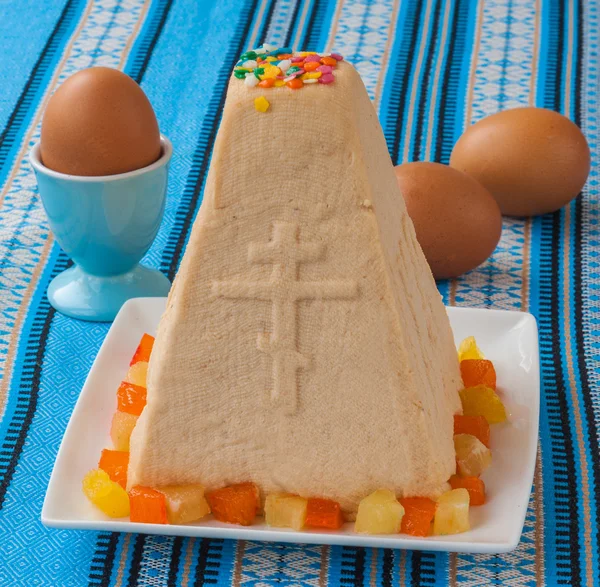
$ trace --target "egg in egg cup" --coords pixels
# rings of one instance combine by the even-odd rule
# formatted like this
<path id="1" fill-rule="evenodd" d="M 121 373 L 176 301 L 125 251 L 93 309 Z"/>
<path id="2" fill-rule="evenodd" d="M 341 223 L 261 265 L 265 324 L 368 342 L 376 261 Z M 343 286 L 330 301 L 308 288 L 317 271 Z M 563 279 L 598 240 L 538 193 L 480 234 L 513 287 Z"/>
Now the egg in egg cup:
<path id="1" fill-rule="evenodd" d="M 30 162 L 35 172 L 42 202 L 52 230 L 59 244 L 74 262 L 74 266 L 55 276 L 48 289 L 48 300 L 56 310 L 71 317 L 91 321 L 112 321 L 125 301 L 135 297 L 160 297 L 168 295 L 171 283 L 161 272 L 138 264 L 155 239 L 163 217 L 166 197 L 169 164 L 172 154 L 172 145 L 166 137 L 161 136 L 161 157 L 151 165 L 125 173 L 105 176 L 78 176 L 59 173 L 48 168 L 41 162 L 39 142 L 30 151 Z"/>

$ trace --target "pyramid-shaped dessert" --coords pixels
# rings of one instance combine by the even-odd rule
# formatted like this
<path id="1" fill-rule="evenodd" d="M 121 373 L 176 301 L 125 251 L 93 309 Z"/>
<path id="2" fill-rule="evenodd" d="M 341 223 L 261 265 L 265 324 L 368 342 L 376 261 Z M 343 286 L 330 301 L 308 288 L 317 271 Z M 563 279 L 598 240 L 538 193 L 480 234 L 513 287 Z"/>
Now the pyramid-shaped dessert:
<path id="1" fill-rule="evenodd" d="M 285 492 L 337 500 L 351 516 L 362 498 L 383 486 L 402 496 L 437 496 L 455 470 L 452 416 L 460 411 L 458 359 L 446 313 L 404 205 L 377 116 L 357 71 L 341 61 L 323 82 L 306 84 L 297 92 L 280 83 L 258 85 L 237 72 L 231 80 L 200 211 L 160 324 L 149 369 L 147 405 L 132 435 L 129 485 L 159 486 L 200 482 L 210 490 L 237 482 L 254 481 L 264 493 Z"/>

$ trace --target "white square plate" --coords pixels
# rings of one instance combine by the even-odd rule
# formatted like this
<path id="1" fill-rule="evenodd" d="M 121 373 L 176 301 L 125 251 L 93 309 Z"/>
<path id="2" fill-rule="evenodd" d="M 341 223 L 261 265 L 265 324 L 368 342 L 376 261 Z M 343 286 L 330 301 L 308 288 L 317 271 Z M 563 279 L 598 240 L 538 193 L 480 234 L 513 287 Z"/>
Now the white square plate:
<path id="1" fill-rule="evenodd" d="M 165 307 L 165 298 L 141 298 L 128 301 L 116 317 L 94 363 L 78 400 L 61 444 L 47 491 L 42 512 L 42 521 L 46 526 L 60 528 L 254 540 L 481 553 L 498 553 L 510 551 L 517 546 L 522 531 L 532 484 L 537 448 L 540 394 L 537 325 L 532 315 L 525 313 L 457 308 L 447 308 L 457 343 L 469 335 L 474 335 L 486 356 L 494 362 L 498 378 L 498 387 L 509 413 L 509 422 L 492 428 L 493 465 L 484 473 L 488 502 L 483 506 L 471 508 L 471 531 L 457 535 L 441 537 L 415 538 L 404 535 L 371 536 L 353 533 L 352 524 L 347 524 L 339 531 L 297 531 L 270 528 L 262 524 L 244 527 L 219 523 L 210 517 L 198 523 L 186 525 L 161 525 L 132 523 L 125 519 L 110 519 L 94 508 L 81 491 L 81 481 L 87 471 L 96 467 L 101 450 L 110 445 L 109 428 L 116 405 L 116 391 L 143 332 L 154 333 Z"/>

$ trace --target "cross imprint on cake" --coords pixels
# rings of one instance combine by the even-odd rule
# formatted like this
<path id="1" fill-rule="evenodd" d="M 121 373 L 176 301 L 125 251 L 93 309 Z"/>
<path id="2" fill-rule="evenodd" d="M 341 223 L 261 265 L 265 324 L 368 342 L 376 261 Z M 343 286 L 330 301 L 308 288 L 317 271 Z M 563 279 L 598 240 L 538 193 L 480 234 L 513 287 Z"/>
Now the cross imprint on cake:
<path id="1" fill-rule="evenodd" d="M 358 294 L 358 284 L 354 280 L 342 280 L 298 281 L 299 264 L 319 261 L 324 257 L 326 248 L 322 243 L 300 243 L 298 235 L 298 223 L 274 222 L 273 237 L 269 243 L 250 243 L 248 253 L 248 262 L 258 264 L 273 264 L 271 278 L 266 282 L 243 281 L 215 281 L 212 285 L 213 294 L 224 298 L 272 301 L 272 333 L 258 333 L 257 348 L 273 358 L 273 387 L 270 399 L 282 407 L 284 412 L 290 414 L 295 412 L 297 405 L 297 370 L 309 366 L 309 359 L 297 351 L 297 330 L 296 301 L 311 299 L 352 299 Z"/>

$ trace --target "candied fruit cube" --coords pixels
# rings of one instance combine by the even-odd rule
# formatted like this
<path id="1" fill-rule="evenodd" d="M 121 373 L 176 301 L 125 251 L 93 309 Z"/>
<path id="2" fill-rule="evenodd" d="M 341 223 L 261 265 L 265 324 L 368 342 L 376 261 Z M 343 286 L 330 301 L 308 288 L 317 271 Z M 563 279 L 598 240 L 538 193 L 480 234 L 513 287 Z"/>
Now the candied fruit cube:
<path id="1" fill-rule="evenodd" d="M 129 515 L 130 511 L 130 504 L 128 496 L 125 490 L 116 482 L 111 480 L 107 472 L 100 469 L 94 469 L 87 473 L 84 478 L 82 483 L 83 491 L 87 498 L 104 513 L 113 518 L 120 518 Z"/>
<path id="2" fill-rule="evenodd" d="M 210 508 L 204 494 L 205 490 L 203 486 L 198 484 L 187 484 L 189 485 L 166 486 L 159 489 L 160 493 L 164 494 L 166 501 L 166 507 L 168 520 L 170 524 L 183 524 L 201 519 L 210 513 Z"/>
<path id="3" fill-rule="evenodd" d="M 454 436 L 454 444 L 455 448 L 458 473 L 464 477 L 478 477 L 484 470 L 490 466 L 492 459 L 491 451 L 478 439 L 474 436 L 466 434 L 459 434 Z"/>
<path id="4" fill-rule="evenodd" d="M 168 524 L 166 501 L 165 495 L 161 492 L 148 487 L 138 485 L 131 488 L 129 492 L 130 504 L 130 522 L 136 522 L 162 524 Z"/>
<path id="5" fill-rule="evenodd" d="M 485 505 L 485 484 L 479 477 L 462 477 L 455 475 L 450 478 L 449 482 L 452 489 L 464 488 L 468 491 L 470 499 L 470 505 L 474 506 Z"/>
<path id="6" fill-rule="evenodd" d="M 117 393 L 117 397 L 118 403 L 117 407 L 118 411 L 124 412 L 138 416 L 141 414 L 146 404 L 146 388 L 130 383 L 123 381 L 119 387 Z"/>
<path id="7" fill-rule="evenodd" d="M 469 359 L 485 359 L 483 354 L 477 345 L 474 337 L 471 336 L 464 339 L 461 343 L 458 350 L 458 354 L 459 362 Z"/>
<path id="8" fill-rule="evenodd" d="M 283 494 L 271 494 L 266 497 L 265 506 L 265 520 L 268 526 L 291 528 L 298 531 L 304 527 L 307 515 L 307 508 L 308 500 L 297 495 Z"/>
<path id="9" fill-rule="evenodd" d="M 207 499 L 214 517 L 219 521 L 228 523 L 246 525 L 252 524 L 256 516 L 259 505 L 259 492 L 257 486 L 253 483 L 240 483 L 212 491 L 207 495 Z"/>
<path id="10" fill-rule="evenodd" d="M 462 404 L 464 415 L 471 416 L 484 416 L 489 424 L 503 423 L 507 418 L 505 407 L 499 397 L 493 389 L 483 385 L 478 386 L 465 388 L 459 392 Z"/>
<path id="11" fill-rule="evenodd" d="M 463 488 L 457 488 L 449 491 L 441 495 L 437 502 L 436 512 L 434 518 L 433 535 L 445 535 L 456 534 L 470 530 L 469 517 L 469 492 Z"/>
<path id="12" fill-rule="evenodd" d="M 100 459 L 98 464 L 98 468 L 106 472 L 111 480 L 126 488 L 127 480 L 127 473 L 129 461 L 129 452 L 104 449 L 102 451 Z"/>
<path id="13" fill-rule="evenodd" d="M 338 502 L 332 500 L 319 498 L 309 498 L 307 506 L 306 525 L 308 527 L 331 529 L 338 529 L 343 525 L 344 520 L 340 505 Z"/>
<path id="14" fill-rule="evenodd" d="M 484 385 L 496 391 L 496 373 L 492 362 L 484 359 L 467 359 L 460 362 L 460 367 L 463 383 L 465 387 L 473 387 L 479 385 Z"/>
<path id="15" fill-rule="evenodd" d="M 132 365 L 131 365 L 127 373 L 124 381 L 142 387 L 147 388 L 146 382 L 147 378 L 148 362 L 140 361 Z"/>
<path id="16" fill-rule="evenodd" d="M 131 365 L 140 362 L 149 362 L 150 357 L 155 339 L 154 337 L 150 335 L 145 333 L 142 337 L 140 342 L 129 365 Z"/>
<path id="17" fill-rule="evenodd" d="M 469 434 L 478 438 L 486 447 L 490 448 L 490 425 L 484 416 L 476 416 L 454 415 L 454 434 Z"/>
<path id="18" fill-rule="evenodd" d="M 129 447 L 131 434 L 138 420 L 138 416 L 119 411 L 116 411 L 113 417 L 110 434 L 115 450 L 120 451 L 129 451 Z"/>
<path id="19" fill-rule="evenodd" d="M 397 499 L 393 492 L 385 489 L 379 489 L 364 498 L 359 504 L 355 525 L 355 531 L 360 533 L 373 534 L 391 534 L 399 532 L 404 514 L 404 509 Z"/>
<path id="20" fill-rule="evenodd" d="M 424 537 L 428 535 L 436 510 L 436 503 L 432 499 L 421 497 L 399 498 L 400 503 L 404 508 L 404 515 L 402 519 L 401 532 L 410 535 Z"/>

